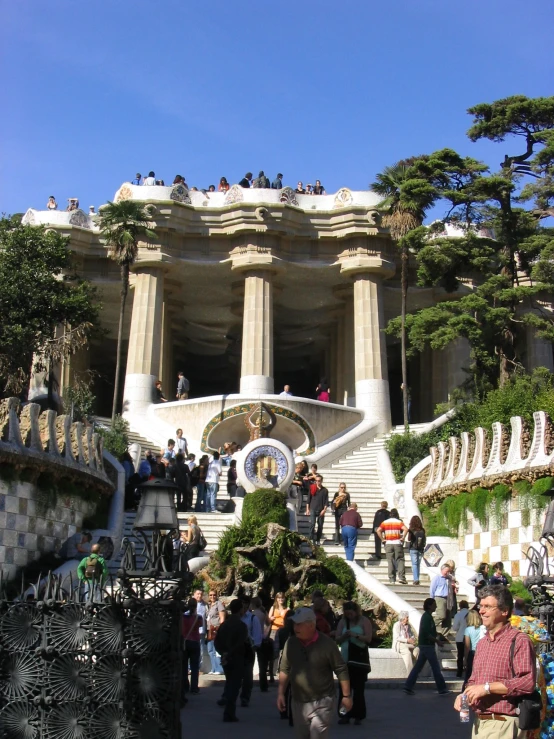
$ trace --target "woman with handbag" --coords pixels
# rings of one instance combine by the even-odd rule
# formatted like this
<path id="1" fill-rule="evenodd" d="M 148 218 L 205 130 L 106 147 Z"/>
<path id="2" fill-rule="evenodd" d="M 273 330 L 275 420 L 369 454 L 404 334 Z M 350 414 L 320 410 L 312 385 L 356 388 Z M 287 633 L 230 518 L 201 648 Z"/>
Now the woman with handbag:
<path id="1" fill-rule="evenodd" d="M 348 724 L 352 717 L 355 725 L 360 725 L 362 720 L 366 718 L 365 683 L 371 668 L 369 658 L 369 645 L 372 640 L 372 623 L 361 612 L 359 605 L 353 602 L 344 602 L 343 607 L 343 616 L 337 625 L 336 640 L 339 645 L 343 659 L 347 662 L 353 703 L 351 710 L 339 719 L 339 724 Z M 343 697 L 339 686 L 339 707 Z"/>
<path id="2" fill-rule="evenodd" d="M 214 641 L 219 628 L 226 618 L 227 612 L 223 604 L 218 598 L 217 591 L 210 587 L 208 598 L 208 609 L 206 617 L 207 627 L 206 639 L 207 643 L 207 649 L 211 664 L 211 670 L 209 674 L 224 674 L 220 656 L 216 650 Z"/>
<path id="3" fill-rule="evenodd" d="M 279 655 L 279 644 L 277 636 L 280 629 L 284 628 L 287 615 L 290 609 L 286 605 L 285 596 L 283 592 L 276 593 L 273 606 L 269 609 L 268 619 L 270 623 L 270 631 L 269 636 L 272 641 L 273 647 L 273 655 L 269 662 L 269 670 L 270 682 L 274 683 L 274 664 Z"/>
<path id="4" fill-rule="evenodd" d="M 402 658 L 405 664 L 407 670 L 406 675 L 409 675 L 415 663 L 419 651 L 416 645 L 417 641 L 417 636 L 413 628 L 409 623 L 409 615 L 407 611 L 400 611 L 398 621 L 393 625 L 392 645 L 392 649 L 398 653 Z"/>
<path id="5" fill-rule="evenodd" d="M 338 491 L 335 493 L 331 502 L 331 508 L 334 513 L 335 519 L 335 535 L 334 542 L 341 545 L 340 524 L 340 519 L 343 513 L 345 513 L 350 505 L 350 496 L 346 488 L 346 484 L 341 482 Z"/>

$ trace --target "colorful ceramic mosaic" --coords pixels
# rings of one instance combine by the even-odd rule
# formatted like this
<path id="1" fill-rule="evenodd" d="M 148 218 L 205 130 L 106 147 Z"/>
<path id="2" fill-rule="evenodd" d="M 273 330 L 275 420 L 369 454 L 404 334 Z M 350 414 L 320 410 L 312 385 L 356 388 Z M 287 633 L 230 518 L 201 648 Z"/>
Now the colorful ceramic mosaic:
<path id="1" fill-rule="evenodd" d="M 208 444 L 208 438 L 213 429 L 223 421 L 229 418 L 239 415 L 248 413 L 259 407 L 259 403 L 243 403 L 227 409 L 213 417 L 208 423 L 204 429 L 201 441 L 201 450 L 208 453 L 214 451 Z M 306 435 L 308 440 L 308 448 L 298 454 L 301 456 L 307 456 L 311 454 L 315 451 L 316 443 L 313 431 L 307 421 L 295 412 L 288 408 L 269 403 L 264 402 L 264 406 L 271 412 L 276 415 L 290 420 L 299 426 Z"/>

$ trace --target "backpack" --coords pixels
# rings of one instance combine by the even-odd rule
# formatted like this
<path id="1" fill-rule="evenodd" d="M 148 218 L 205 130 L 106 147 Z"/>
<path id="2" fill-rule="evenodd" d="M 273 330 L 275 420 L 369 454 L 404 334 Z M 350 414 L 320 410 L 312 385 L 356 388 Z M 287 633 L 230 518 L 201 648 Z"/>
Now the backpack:
<path id="1" fill-rule="evenodd" d="M 190 476 L 190 480 L 192 487 L 197 486 L 197 485 L 199 481 L 200 474 L 199 469 L 199 465 L 198 465 L 191 471 Z"/>
<path id="2" fill-rule="evenodd" d="M 424 531 L 411 531 L 410 544 L 410 548 L 422 552 L 425 550 L 426 538 Z"/>
<path id="3" fill-rule="evenodd" d="M 198 541 L 198 543 L 200 551 L 202 551 L 206 549 L 208 544 L 206 539 L 202 531 L 200 530 Z"/>
<path id="4" fill-rule="evenodd" d="M 86 580 L 91 580 L 95 579 L 98 580 L 102 577 L 103 571 L 102 565 L 99 560 L 96 556 L 91 556 L 86 559 L 85 576 Z"/>
<path id="5" fill-rule="evenodd" d="M 190 384 L 189 380 L 185 377 L 183 377 L 183 384 L 184 392 L 188 393 L 190 390 Z"/>

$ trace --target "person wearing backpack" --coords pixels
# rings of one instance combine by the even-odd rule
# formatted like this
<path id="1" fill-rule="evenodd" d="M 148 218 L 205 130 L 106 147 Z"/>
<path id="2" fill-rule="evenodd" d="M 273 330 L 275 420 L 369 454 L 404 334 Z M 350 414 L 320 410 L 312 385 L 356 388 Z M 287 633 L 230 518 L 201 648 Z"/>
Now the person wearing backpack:
<path id="1" fill-rule="evenodd" d="M 92 587 L 92 600 L 102 601 L 102 590 L 108 575 L 108 569 L 104 559 L 100 554 L 101 549 L 99 544 L 94 544 L 91 549 L 91 553 L 82 559 L 77 568 L 77 573 L 79 580 L 84 586 L 85 597 L 88 598 L 90 592 Z"/>
<path id="2" fill-rule="evenodd" d="M 190 385 L 189 380 L 185 377 L 183 372 L 181 370 L 178 374 L 178 382 L 176 395 L 177 399 L 181 400 L 185 400 L 189 398 Z"/>
<path id="3" fill-rule="evenodd" d="M 420 564 L 426 545 L 426 534 L 420 516 L 413 516 L 410 521 L 406 539 L 409 543 L 409 551 L 412 564 L 413 584 L 419 586 L 420 572 Z"/>

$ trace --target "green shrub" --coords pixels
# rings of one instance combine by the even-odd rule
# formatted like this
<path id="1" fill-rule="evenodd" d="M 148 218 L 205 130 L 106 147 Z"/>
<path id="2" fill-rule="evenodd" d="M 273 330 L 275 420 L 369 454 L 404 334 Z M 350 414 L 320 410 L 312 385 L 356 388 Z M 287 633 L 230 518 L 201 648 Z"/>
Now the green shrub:
<path id="1" fill-rule="evenodd" d="M 242 516 L 244 521 L 254 521 L 259 525 L 270 523 L 275 523 L 288 528 L 289 520 L 289 515 L 286 506 L 286 497 L 285 493 L 273 490 L 261 489 L 247 495 L 244 499 Z"/>
<path id="2" fill-rule="evenodd" d="M 489 491 L 480 487 L 476 487 L 467 498 L 467 509 L 471 511 L 480 524 L 483 529 L 487 529 L 488 519 L 488 505 Z"/>
<path id="3" fill-rule="evenodd" d="M 532 597 L 530 593 L 524 585 L 521 580 L 512 580 L 508 587 L 514 599 L 517 598 L 521 598 L 527 603 L 532 603 Z"/>
<path id="4" fill-rule="evenodd" d="M 356 590 L 356 580 L 353 572 L 349 565 L 342 558 L 335 556 L 328 556 L 324 562 L 324 572 L 329 575 L 329 584 L 333 583 L 340 586 L 344 594 L 342 598 L 349 599 L 354 597 Z"/>
<path id="5" fill-rule="evenodd" d="M 120 415 L 116 415 L 114 422 L 110 428 L 97 427 L 98 433 L 102 436 L 105 449 L 118 460 L 127 450 L 129 446 L 129 423 Z"/>
<path id="6" fill-rule="evenodd" d="M 469 503 L 469 495 L 465 492 L 458 495 L 453 495 L 446 498 L 441 504 L 439 508 L 439 514 L 443 524 L 452 532 L 456 537 L 462 525 L 464 531 L 467 518 L 467 511 Z"/>
<path id="7" fill-rule="evenodd" d="M 444 522 L 439 514 L 438 508 L 433 509 L 426 505 L 422 504 L 419 507 L 427 537 L 434 536 L 444 536 L 448 537 L 457 536 L 457 532 L 452 532 Z"/>

